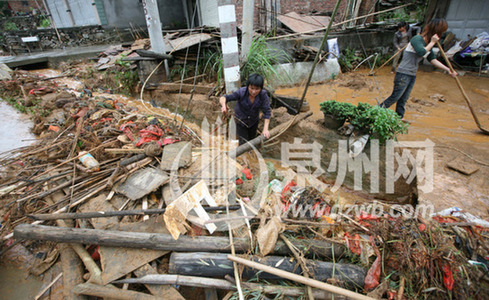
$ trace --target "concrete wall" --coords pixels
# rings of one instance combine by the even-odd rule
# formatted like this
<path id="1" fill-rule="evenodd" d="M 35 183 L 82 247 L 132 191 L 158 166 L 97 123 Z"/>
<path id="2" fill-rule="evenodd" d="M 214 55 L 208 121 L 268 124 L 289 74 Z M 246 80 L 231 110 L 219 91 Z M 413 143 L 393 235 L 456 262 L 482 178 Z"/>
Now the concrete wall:
<path id="1" fill-rule="evenodd" d="M 134 26 L 140 26 L 146 29 L 146 23 L 142 4 L 140 0 L 103 0 L 103 3 L 108 24 L 106 25 L 110 27 L 115 26 L 119 28 L 130 28 L 130 22 Z M 181 0 L 167 0 L 165 1 L 158 1 L 159 12 L 160 14 L 160 19 L 163 29 L 186 28 L 186 21 L 184 7 Z"/>

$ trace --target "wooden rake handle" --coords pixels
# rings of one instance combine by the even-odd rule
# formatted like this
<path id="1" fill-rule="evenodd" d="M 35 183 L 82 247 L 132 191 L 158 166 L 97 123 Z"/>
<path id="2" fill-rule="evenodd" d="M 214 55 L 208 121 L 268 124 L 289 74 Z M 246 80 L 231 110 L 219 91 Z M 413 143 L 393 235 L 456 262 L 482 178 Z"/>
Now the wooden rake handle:
<path id="1" fill-rule="evenodd" d="M 470 100 L 463 87 L 462 86 L 460 81 L 458 77 L 454 77 L 460 90 L 463 95 L 472 115 L 477 126 L 483 133 L 488 134 L 489 134 L 489 130 L 482 128 L 478 118 L 475 113 L 474 109 L 472 108 Z M 442 47 L 438 41 L 437 40 L 437 45 L 439 49 L 451 72 L 454 72 L 454 69 L 452 65 Z"/>

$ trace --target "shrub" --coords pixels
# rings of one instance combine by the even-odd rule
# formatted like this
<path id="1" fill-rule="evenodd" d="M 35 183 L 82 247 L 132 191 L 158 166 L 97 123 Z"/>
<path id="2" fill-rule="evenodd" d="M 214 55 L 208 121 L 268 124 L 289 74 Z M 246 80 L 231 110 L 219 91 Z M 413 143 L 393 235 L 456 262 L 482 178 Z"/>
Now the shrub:
<path id="1" fill-rule="evenodd" d="M 334 100 L 331 100 L 320 103 L 320 108 L 323 113 L 332 115 L 341 120 L 348 120 L 355 128 L 355 129 L 363 133 L 367 133 L 378 139 L 382 145 L 386 141 L 394 138 L 399 134 L 403 134 L 408 132 L 408 124 L 404 123 L 398 115 L 393 110 L 382 108 L 378 106 L 373 106 L 367 103 L 360 103 L 356 106 L 349 103 L 338 102 Z"/>
<path id="2" fill-rule="evenodd" d="M 356 129 L 370 134 L 379 140 L 382 145 L 386 141 L 394 138 L 399 134 L 403 134 L 408 132 L 408 124 L 404 123 L 399 116 L 392 110 L 376 106 L 372 106 L 366 103 L 359 103 L 352 118 L 351 123 Z"/>
<path id="3" fill-rule="evenodd" d="M 327 101 L 320 103 L 320 107 L 322 112 L 326 114 L 334 115 L 337 119 L 342 120 L 351 120 L 352 117 L 355 112 L 356 107 L 352 104 L 348 103 L 338 102 L 334 100 L 329 100 L 331 101 Z"/>

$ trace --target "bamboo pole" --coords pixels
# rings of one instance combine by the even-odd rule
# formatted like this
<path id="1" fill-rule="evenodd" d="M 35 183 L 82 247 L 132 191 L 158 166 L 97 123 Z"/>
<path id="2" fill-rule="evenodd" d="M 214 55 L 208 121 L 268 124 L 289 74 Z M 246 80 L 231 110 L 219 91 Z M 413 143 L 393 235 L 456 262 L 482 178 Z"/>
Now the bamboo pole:
<path id="1" fill-rule="evenodd" d="M 339 7 L 341 0 L 337 0 L 337 2 L 335 6 L 331 17 L 325 33 L 321 44 L 317 53 L 307 81 L 300 102 L 298 109 L 300 112 L 310 83 L 316 66 L 319 60 L 320 54 L 321 56 L 321 51 L 323 48 L 325 44 L 335 16 Z"/>
<path id="2" fill-rule="evenodd" d="M 242 258 L 231 255 L 228 255 L 227 258 L 232 261 L 242 264 L 249 267 L 291 280 L 307 285 L 321 289 L 335 294 L 342 295 L 348 297 L 352 299 L 365 300 L 375 300 L 373 298 L 345 289 L 332 285 L 313 279 L 308 278 L 289 272 L 284 271 L 273 267 L 268 266 L 258 263 Z"/>
<path id="3" fill-rule="evenodd" d="M 399 50 L 390 58 L 376 70 L 374 71 L 376 72 L 371 72 L 367 75 L 373 75 L 378 71 L 381 69 L 391 61 L 391 60 L 404 51 L 404 50 L 409 44 L 409 43 L 404 46 L 404 47 Z"/>

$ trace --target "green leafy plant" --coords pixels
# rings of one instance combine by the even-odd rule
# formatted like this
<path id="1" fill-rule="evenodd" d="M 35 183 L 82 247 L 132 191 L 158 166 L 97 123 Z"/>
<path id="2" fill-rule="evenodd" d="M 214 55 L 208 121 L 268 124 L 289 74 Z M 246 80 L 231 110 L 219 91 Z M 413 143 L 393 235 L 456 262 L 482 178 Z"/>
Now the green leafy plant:
<path id="1" fill-rule="evenodd" d="M 378 138 L 380 143 L 384 144 L 387 140 L 395 138 L 399 134 L 403 134 L 408 132 L 408 124 L 404 123 L 399 116 L 392 110 L 376 106 L 372 106 L 366 103 L 359 103 L 354 113 L 350 122 L 356 129 L 371 134 L 374 138 Z"/>
<path id="2" fill-rule="evenodd" d="M 325 101 L 320 103 L 320 107 L 321 111 L 325 114 L 328 114 L 333 116 L 340 120 L 350 120 L 354 114 L 355 112 L 356 107 L 352 104 L 350 103 L 340 102 L 333 100 L 328 100 L 330 101 Z"/>
<path id="3" fill-rule="evenodd" d="M 6 31 L 15 31 L 19 30 L 17 26 L 14 22 L 8 21 L 3 24 L 3 30 Z"/>
<path id="4" fill-rule="evenodd" d="M 244 63 L 241 67 L 241 78 L 242 82 L 246 81 L 249 75 L 256 73 L 260 74 L 264 77 L 266 81 L 270 81 L 272 78 L 283 79 L 281 75 L 277 71 L 275 65 L 284 62 L 290 62 L 290 58 L 285 51 L 271 47 L 266 43 L 266 36 L 260 36 L 257 38 L 253 39 L 246 61 Z"/>
<path id="5" fill-rule="evenodd" d="M 209 49 L 204 49 L 201 57 L 202 63 L 199 63 L 199 66 L 202 66 L 201 74 L 206 74 L 209 79 L 215 79 L 217 83 L 215 84 L 219 87 L 222 82 L 223 78 L 223 67 L 222 63 L 223 59 L 222 54 L 219 49 L 214 51 Z"/>
<path id="6" fill-rule="evenodd" d="M 39 23 L 40 27 L 45 28 L 47 28 L 51 26 L 51 22 L 48 18 L 44 16 L 40 21 Z"/>
<path id="7" fill-rule="evenodd" d="M 362 58 L 361 56 L 356 56 L 355 51 L 348 48 L 346 48 L 342 53 L 340 56 L 339 62 L 342 67 L 347 70 L 351 70 L 357 65 L 361 62 Z"/>

